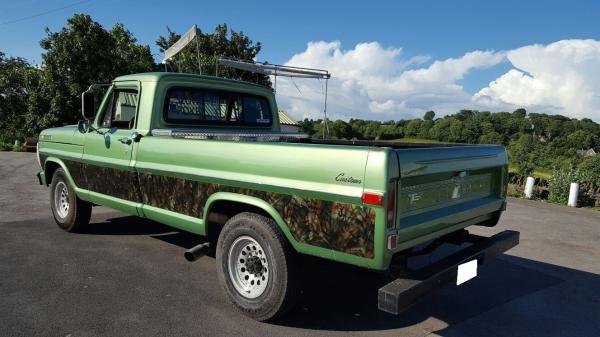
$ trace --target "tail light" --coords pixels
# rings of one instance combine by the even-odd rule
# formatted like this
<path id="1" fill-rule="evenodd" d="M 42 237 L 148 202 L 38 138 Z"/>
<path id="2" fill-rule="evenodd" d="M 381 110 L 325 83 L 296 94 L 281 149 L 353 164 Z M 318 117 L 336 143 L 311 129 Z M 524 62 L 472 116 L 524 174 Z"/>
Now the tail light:
<path id="1" fill-rule="evenodd" d="M 389 181 L 387 188 L 387 198 L 386 211 L 387 209 L 386 218 L 386 224 L 387 228 L 395 228 L 396 206 L 396 181 Z M 362 195 L 361 199 L 364 204 L 379 206 L 384 206 L 384 197 L 381 193 L 365 192 Z"/>
<path id="2" fill-rule="evenodd" d="M 393 180 L 388 183 L 387 190 L 387 205 L 386 210 L 387 208 L 386 222 L 388 230 L 395 227 L 396 209 L 396 181 Z"/>
<path id="3" fill-rule="evenodd" d="M 366 204 L 378 206 L 383 206 L 383 195 L 378 193 L 368 192 L 364 192 L 362 195 L 361 199 L 364 204 Z"/>

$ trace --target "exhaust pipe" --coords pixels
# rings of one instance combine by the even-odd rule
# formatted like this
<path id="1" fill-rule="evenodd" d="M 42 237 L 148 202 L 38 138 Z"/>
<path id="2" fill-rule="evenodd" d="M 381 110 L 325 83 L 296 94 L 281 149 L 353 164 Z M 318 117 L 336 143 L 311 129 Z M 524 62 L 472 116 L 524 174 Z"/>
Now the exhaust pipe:
<path id="1" fill-rule="evenodd" d="M 200 244 L 189 249 L 184 253 L 184 256 L 187 261 L 192 262 L 207 254 L 210 250 L 210 242 L 207 242 Z"/>

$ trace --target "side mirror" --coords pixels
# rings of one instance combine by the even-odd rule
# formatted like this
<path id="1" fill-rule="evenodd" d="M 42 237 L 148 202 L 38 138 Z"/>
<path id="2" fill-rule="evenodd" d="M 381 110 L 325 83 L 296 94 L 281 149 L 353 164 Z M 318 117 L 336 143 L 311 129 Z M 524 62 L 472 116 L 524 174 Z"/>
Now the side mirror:
<path id="1" fill-rule="evenodd" d="M 93 119 L 95 115 L 96 111 L 95 106 L 95 101 L 94 94 L 90 91 L 86 91 L 82 93 L 82 114 L 84 119 L 89 120 Z"/>
<path id="2" fill-rule="evenodd" d="M 78 126 L 78 131 L 81 133 L 86 133 L 89 131 L 89 127 L 90 125 L 88 120 L 86 119 L 87 120 L 82 120 L 78 121 L 77 128 Z"/>

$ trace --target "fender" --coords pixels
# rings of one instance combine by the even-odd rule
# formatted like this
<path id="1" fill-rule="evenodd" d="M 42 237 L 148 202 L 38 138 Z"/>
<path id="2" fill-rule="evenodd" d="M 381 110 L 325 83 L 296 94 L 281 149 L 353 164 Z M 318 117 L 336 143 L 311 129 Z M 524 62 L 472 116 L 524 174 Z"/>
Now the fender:
<path id="1" fill-rule="evenodd" d="M 77 186 L 73 178 L 72 177 L 70 172 L 65 164 L 62 159 L 55 157 L 51 156 L 46 158 L 43 162 L 43 169 L 47 186 L 50 184 L 51 176 L 48 171 L 48 163 L 52 163 L 56 164 L 61 168 L 62 168 L 66 175 L 69 184 L 74 187 L 74 189 L 78 197 L 83 200 L 89 201 L 88 195 L 88 191 Z"/>
<path id="2" fill-rule="evenodd" d="M 297 249 L 298 242 L 294 239 L 287 225 L 279 213 L 274 209 L 272 205 L 261 199 L 256 197 L 240 194 L 228 192 L 215 192 L 207 200 L 204 207 L 203 221 L 205 233 L 208 232 L 206 227 L 208 219 L 207 218 L 214 203 L 218 201 L 232 201 L 256 207 L 261 209 L 271 216 L 291 244 Z"/>
<path id="3" fill-rule="evenodd" d="M 276 209 L 269 203 L 259 198 L 246 195 L 228 192 L 216 192 L 209 197 L 204 205 L 203 224 L 204 235 L 208 234 L 207 222 L 207 218 L 214 203 L 218 201 L 231 201 L 245 204 L 259 208 L 269 214 L 276 223 L 288 241 L 297 252 L 301 253 L 334 260 L 381 270 L 385 268 L 382 254 L 378 254 L 372 259 L 361 257 L 354 255 L 297 241 L 291 233 L 287 224 Z"/>

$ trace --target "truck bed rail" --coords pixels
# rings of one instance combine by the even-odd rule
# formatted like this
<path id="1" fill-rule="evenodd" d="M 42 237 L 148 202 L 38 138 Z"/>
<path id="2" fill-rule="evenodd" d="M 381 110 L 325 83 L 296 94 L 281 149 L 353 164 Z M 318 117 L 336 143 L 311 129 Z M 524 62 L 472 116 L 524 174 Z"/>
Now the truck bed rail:
<path id="1" fill-rule="evenodd" d="M 208 139 L 219 140 L 242 141 L 251 141 L 274 142 L 286 141 L 307 138 L 309 135 L 297 133 L 280 133 L 257 130 L 243 131 L 233 131 L 229 132 L 225 131 L 203 130 L 186 129 L 153 129 L 150 133 L 154 136 L 162 136 L 178 138 L 193 139 Z"/>

